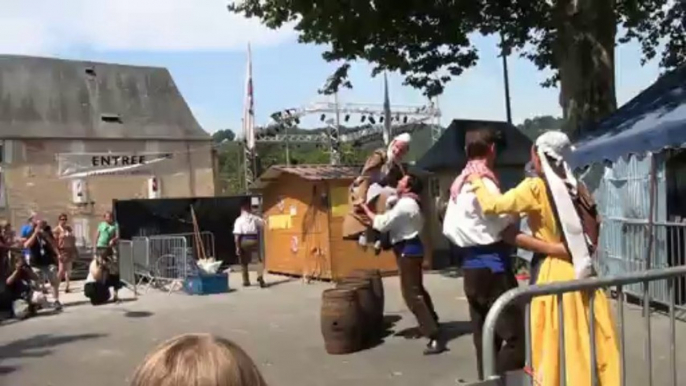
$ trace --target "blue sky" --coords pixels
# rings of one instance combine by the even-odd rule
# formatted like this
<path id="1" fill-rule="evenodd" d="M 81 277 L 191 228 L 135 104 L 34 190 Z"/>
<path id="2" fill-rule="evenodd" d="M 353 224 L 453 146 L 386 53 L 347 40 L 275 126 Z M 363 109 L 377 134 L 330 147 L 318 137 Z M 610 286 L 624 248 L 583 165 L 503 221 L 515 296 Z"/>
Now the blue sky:
<path id="1" fill-rule="evenodd" d="M 199 122 L 209 133 L 224 128 L 240 130 L 244 96 L 247 42 L 253 45 L 253 76 L 257 125 L 267 124 L 270 113 L 288 108 L 304 106 L 322 97 L 316 93 L 335 67 L 321 59 L 322 47 L 296 44 L 293 30 L 269 31 L 254 22 L 227 13 L 225 0 L 64 0 L 60 1 L 40 0 L 22 1 L 0 0 L 0 53 L 35 55 L 140 65 L 160 66 L 168 68 Z M 446 124 L 453 118 L 505 120 L 502 69 L 494 37 L 475 36 L 473 40 L 478 48 L 481 59 L 479 64 L 451 82 L 438 101 L 443 115 L 441 123 Z M 538 85 L 546 76 L 527 61 L 513 56 L 509 62 L 513 116 L 515 123 L 539 115 L 561 115 L 557 89 L 543 89 Z M 616 54 L 618 103 L 622 104 L 650 85 L 660 73 L 655 62 L 640 66 L 640 50 L 635 44 L 619 47 Z M 341 102 L 382 103 L 383 77 L 370 78 L 371 66 L 362 62 L 353 64 L 351 75 L 354 88 L 340 93 Z M 427 103 L 420 91 L 402 86 L 402 78 L 396 74 L 388 74 L 391 104 L 419 105 Z"/>

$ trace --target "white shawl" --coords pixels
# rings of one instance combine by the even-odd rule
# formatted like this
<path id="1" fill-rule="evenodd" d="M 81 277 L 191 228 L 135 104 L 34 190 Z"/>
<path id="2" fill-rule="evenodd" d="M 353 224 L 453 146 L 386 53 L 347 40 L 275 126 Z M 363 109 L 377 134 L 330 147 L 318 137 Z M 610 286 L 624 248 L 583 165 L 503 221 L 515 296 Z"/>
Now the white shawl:
<path id="1" fill-rule="evenodd" d="M 576 194 L 577 188 L 577 181 L 568 165 L 566 160 L 574 149 L 567 135 L 559 131 L 549 131 L 538 137 L 535 144 L 546 181 L 550 190 L 560 224 L 565 237 L 567 247 L 571 255 L 577 280 L 593 276 L 593 262 L 589 253 L 586 238 L 580 218 L 574 206 L 571 194 Z M 556 167 L 561 168 L 565 174 L 564 180 L 555 172 L 549 163 L 549 159 L 554 162 Z"/>

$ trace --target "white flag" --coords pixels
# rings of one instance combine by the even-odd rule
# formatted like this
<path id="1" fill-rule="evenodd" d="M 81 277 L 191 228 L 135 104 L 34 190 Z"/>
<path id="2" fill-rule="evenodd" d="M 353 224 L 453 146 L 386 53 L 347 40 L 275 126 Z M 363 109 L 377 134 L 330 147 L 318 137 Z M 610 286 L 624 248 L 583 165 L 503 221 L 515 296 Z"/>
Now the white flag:
<path id="1" fill-rule="evenodd" d="M 392 132 L 391 119 L 391 112 L 389 95 L 387 79 L 386 73 L 384 73 L 384 106 L 383 104 L 384 112 L 384 121 L 383 140 L 385 145 L 389 144 L 393 134 Z"/>
<path id="2" fill-rule="evenodd" d="M 249 43 L 248 45 L 247 71 L 246 80 L 246 92 L 244 105 L 243 122 L 243 133 L 246 143 L 247 150 L 253 151 L 255 147 L 254 106 L 253 86 L 252 75 L 252 69 L 251 48 Z"/>

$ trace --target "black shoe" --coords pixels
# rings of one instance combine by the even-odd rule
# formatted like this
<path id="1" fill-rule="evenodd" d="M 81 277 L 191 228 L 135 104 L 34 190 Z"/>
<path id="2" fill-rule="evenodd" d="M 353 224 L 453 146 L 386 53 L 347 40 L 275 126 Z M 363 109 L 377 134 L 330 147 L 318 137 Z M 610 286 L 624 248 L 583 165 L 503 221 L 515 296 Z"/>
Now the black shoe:
<path id="1" fill-rule="evenodd" d="M 257 279 L 258 283 L 261 289 L 262 288 L 266 288 L 267 286 L 263 278 L 261 278 L 261 277 Z"/>
<path id="2" fill-rule="evenodd" d="M 431 339 L 427 345 L 427 347 L 424 351 L 424 355 L 434 355 L 439 354 L 447 350 L 446 346 L 444 341 L 435 339 Z"/>
<path id="3" fill-rule="evenodd" d="M 243 287 L 249 287 L 251 285 L 250 282 L 243 282 Z"/>

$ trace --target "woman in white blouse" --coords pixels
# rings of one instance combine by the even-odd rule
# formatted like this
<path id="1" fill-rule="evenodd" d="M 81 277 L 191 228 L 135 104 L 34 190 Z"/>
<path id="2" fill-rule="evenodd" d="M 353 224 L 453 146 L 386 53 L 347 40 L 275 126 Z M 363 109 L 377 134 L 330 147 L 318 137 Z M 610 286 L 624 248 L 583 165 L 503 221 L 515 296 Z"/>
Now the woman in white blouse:
<path id="1" fill-rule="evenodd" d="M 437 317 L 431 298 L 423 286 L 423 272 L 422 268 L 424 253 L 424 249 L 420 237 L 423 225 L 423 217 L 421 213 L 420 195 L 424 186 L 418 176 L 406 175 L 398 183 L 397 187 L 398 199 L 392 208 L 383 214 L 376 214 L 365 205 L 359 206 L 372 221 L 373 228 L 381 232 L 389 232 L 399 270 L 402 294 L 407 306 L 417 319 L 421 333 L 430 340 L 425 351 L 425 355 L 437 354 L 445 351 L 445 342 L 441 335 Z"/>

